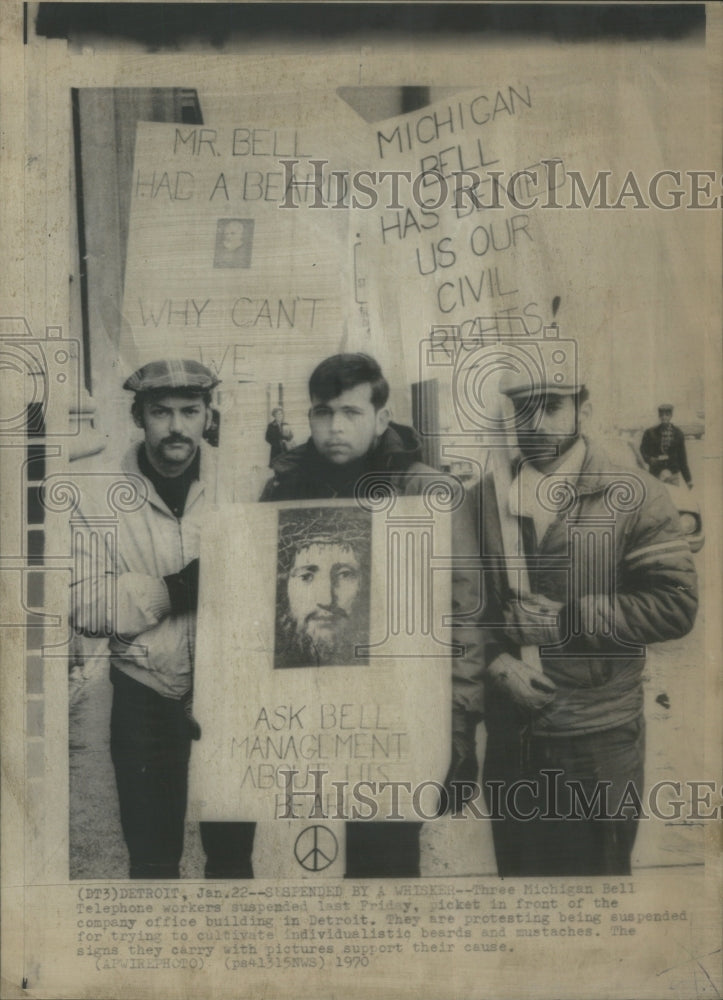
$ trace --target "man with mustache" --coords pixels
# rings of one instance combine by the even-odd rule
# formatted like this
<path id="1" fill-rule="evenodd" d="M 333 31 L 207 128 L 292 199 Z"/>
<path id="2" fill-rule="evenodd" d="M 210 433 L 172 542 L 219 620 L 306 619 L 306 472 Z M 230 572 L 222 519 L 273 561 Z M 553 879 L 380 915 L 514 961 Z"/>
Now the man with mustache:
<path id="1" fill-rule="evenodd" d="M 486 750 L 483 777 L 500 876 L 629 875 L 638 819 L 633 796 L 642 802 L 645 743 L 643 708 L 644 644 L 682 637 L 692 628 L 697 608 L 696 572 L 666 487 L 645 473 L 616 465 L 589 436 L 591 405 L 587 388 L 579 377 L 573 357 L 566 357 L 556 340 L 541 346 L 542 376 L 537 382 L 526 368 L 506 371 L 499 388 L 508 401 L 518 452 L 507 477 L 501 476 L 505 461 L 481 483 L 481 538 L 486 567 L 483 574 Z M 513 582 L 518 555 L 511 574 L 504 565 L 511 554 L 503 537 L 507 518 L 512 519 L 530 582 L 522 589 Z M 577 795 L 594 804 L 588 813 Z"/>
<path id="2" fill-rule="evenodd" d="M 130 878 L 178 878 L 183 845 L 191 741 L 200 737 L 200 730 L 191 713 L 199 571 L 200 532 L 208 506 L 216 500 L 216 464 L 213 451 L 201 441 L 212 422 L 211 391 L 219 382 L 211 371 L 195 360 L 163 360 L 146 364 L 127 379 L 123 388 L 134 393 L 131 411 L 135 424 L 144 431 L 143 442 L 133 445 L 122 460 L 118 486 L 127 485 L 126 495 L 137 498 L 115 515 L 116 542 L 98 567 L 85 551 L 72 587 L 72 622 L 83 634 L 108 636 L 113 697 L 111 717 L 111 754 L 115 771 L 123 835 L 129 852 Z M 206 877 L 249 877 L 254 824 L 201 824 L 201 835 L 207 856 Z M 106 539 L 107 507 L 102 499 L 97 508 L 90 499 L 76 514 L 76 523 L 87 529 L 89 539 L 101 532 Z"/>

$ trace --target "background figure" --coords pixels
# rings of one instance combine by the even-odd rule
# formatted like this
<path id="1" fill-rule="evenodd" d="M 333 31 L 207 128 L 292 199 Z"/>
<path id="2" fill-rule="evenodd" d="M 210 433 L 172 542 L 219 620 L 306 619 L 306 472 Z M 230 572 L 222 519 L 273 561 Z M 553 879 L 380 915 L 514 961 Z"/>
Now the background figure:
<path id="1" fill-rule="evenodd" d="M 311 510 L 284 510 L 279 513 L 279 558 L 276 611 L 277 615 L 274 664 L 275 668 L 294 667 L 366 665 L 369 657 L 357 657 L 356 646 L 369 643 L 370 568 L 371 526 L 369 514 L 351 509 L 317 508 Z"/>
<path id="2" fill-rule="evenodd" d="M 647 464 L 652 475 L 673 485 L 680 485 L 681 473 L 689 489 L 693 486 L 692 479 L 688 465 L 684 434 L 681 429 L 672 424 L 673 405 L 669 404 L 661 404 L 658 409 L 660 423 L 644 431 L 640 449 L 643 459 Z"/>
<path id="3" fill-rule="evenodd" d="M 281 407 L 277 407 L 272 410 L 272 419 L 267 426 L 265 434 L 265 440 L 270 446 L 269 467 L 273 468 L 274 460 L 278 457 L 285 451 L 284 426 L 283 420 L 284 412 Z"/>

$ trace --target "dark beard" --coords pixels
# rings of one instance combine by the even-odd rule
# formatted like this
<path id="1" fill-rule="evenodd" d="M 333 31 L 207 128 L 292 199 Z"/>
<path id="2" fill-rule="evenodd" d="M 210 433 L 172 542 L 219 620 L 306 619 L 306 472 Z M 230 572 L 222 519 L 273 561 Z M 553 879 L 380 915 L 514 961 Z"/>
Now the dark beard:
<path id="1" fill-rule="evenodd" d="M 520 452 L 534 467 L 539 467 L 539 462 L 544 467 L 549 463 L 561 458 L 577 443 L 581 436 L 579 432 L 574 434 L 563 436 L 537 435 L 538 436 L 529 435 L 527 439 L 523 438 L 519 444 Z"/>
<path id="2" fill-rule="evenodd" d="M 343 623 L 345 627 L 331 635 L 327 641 L 324 637 L 313 638 L 305 629 L 300 630 L 288 612 L 284 615 L 277 632 L 277 642 L 275 651 L 274 664 L 276 668 L 332 666 L 355 666 L 368 664 L 368 656 L 355 656 L 355 647 L 368 641 L 349 621 Z"/>

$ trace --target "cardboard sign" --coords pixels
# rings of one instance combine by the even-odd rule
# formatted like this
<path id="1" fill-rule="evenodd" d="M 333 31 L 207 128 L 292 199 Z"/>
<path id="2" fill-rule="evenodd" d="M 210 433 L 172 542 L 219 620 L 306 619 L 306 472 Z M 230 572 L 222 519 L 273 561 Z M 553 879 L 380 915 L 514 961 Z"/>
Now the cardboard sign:
<path id="1" fill-rule="evenodd" d="M 430 511 L 421 497 L 398 498 L 389 511 L 373 512 L 348 503 L 243 506 L 223 509 L 208 527 L 202 557 L 203 567 L 223 566 L 223 572 L 204 572 L 202 578 L 194 704 L 203 734 L 193 753 L 192 799 L 202 819 L 223 820 L 384 818 L 392 803 L 388 782 L 407 782 L 410 787 L 396 812 L 412 816 L 412 791 L 423 782 L 442 781 L 448 763 L 452 639 L 442 617 L 450 611 L 450 571 L 434 567 L 450 551 L 446 515 Z M 358 782 L 374 804 L 362 809 Z M 430 811 L 433 790 L 430 786 L 425 808 Z"/>

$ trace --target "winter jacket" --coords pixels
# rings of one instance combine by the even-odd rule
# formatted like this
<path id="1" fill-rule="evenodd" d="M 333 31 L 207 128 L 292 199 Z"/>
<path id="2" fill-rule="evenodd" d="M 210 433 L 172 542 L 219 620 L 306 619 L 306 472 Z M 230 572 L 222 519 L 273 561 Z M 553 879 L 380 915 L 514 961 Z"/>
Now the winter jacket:
<path id="1" fill-rule="evenodd" d="M 284 452 L 282 431 L 282 427 L 275 421 L 271 421 L 267 426 L 265 434 L 265 440 L 270 446 L 269 467 L 273 467 L 274 460 Z"/>
<path id="2" fill-rule="evenodd" d="M 559 629 L 560 642 L 568 633 L 568 622 L 574 622 L 579 611 L 592 634 L 577 635 L 562 657 L 541 646 L 543 671 L 558 688 L 552 703 L 529 720 L 534 734 L 554 736 L 589 733 L 621 726 L 639 717 L 643 704 L 642 677 L 646 644 L 683 636 L 693 627 L 697 606 L 696 574 L 690 551 L 680 531 L 678 515 L 663 484 L 646 473 L 617 467 L 589 441 L 577 486 L 578 498 L 569 511 L 559 513 L 538 541 L 531 518 L 521 518 L 521 532 L 528 565 L 531 592 L 563 604 Z M 509 596 L 494 484 L 490 476 L 482 484 L 482 528 L 484 665 L 489 665 L 502 650 L 519 657 L 519 649 L 505 635 L 502 607 Z M 602 536 L 614 525 L 612 556 L 613 580 L 607 594 L 601 588 L 601 566 L 593 567 L 586 546 L 571 566 L 568 531 L 575 526 Z M 486 712 L 488 728 L 494 728 L 507 713 L 506 696 L 492 686 L 487 694 Z M 633 475 L 641 487 L 642 503 L 627 503 L 624 485 L 616 496 L 611 484 L 617 474 L 623 484 Z M 618 642 L 603 633 L 612 622 Z M 568 580 L 578 581 L 571 604 Z M 638 644 L 638 650 L 621 648 L 621 643 Z M 581 522 L 591 518 L 588 529 Z"/>
<path id="3" fill-rule="evenodd" d="M 201 445 L 200 478 L 191 484 L 182 518 L 177 519 L 158 495 L 150 480 L 139 471 L 138 444 L 125 455 L 114 491 L 116 496 L 134 497 L 141 482 L 145 496 L 135 509 L 122 510 L 108 526 L 110 511 L 105 494 L 86 499 L 73 516 L 73 527 L 83 540 L 82 570 L 71 583 L 71 616 L 74 626 L 86 635 L 108 635 L 112 665 L 165 697 L 182 698 L 192 687 L 196 623 L 194 612 L 170 615 L 170 599 L 163 577 L 178 573 L 199 554 L 200 535 L 206 509 L 216 498 L 216 461 L 211 449 Z M 100 565 L 90 558 L 92 535 L 101 546 Z M 104 526 L 93 523 L 98 516 L 106 519 Z M 131 501 L 126 507 L 137 506 Z"/>
<path id="4" fill-rule="evenodd" d="M 325 460 L 316 449 L 312 439 L 273 462 L 274 476 L 264 487 L 260 501 L 327 499 L 353 497 L 357 481 L 362 475 L 374 473 L 376 482 L 386 482 L 398 495 L 420 495 L 432 477 L 438 481 L 446 477 L 421 461 L 421 442 L 413 428 L 392 422 L 372 450 L 363 460 L 338 466 Z M 480 633 L 474 618 L 479 608 L 479 574 L 475 521 L 471 505 L 465 496 L 452 515 L 453 593 L 453 613 L 458 621 L 464 616 L 464 622 L 454 627 L 453 640 L 458 646 L 458 654 L 453 661 L 453 708 L 479 714 L 482 705 L 483 691 L 481 675 Z M 449 476 L 450 489 L 462 490 L 461 483 Z"/>
<path id="5" fill-rule="evenodd" d="M 662 442 L 663 424 L 645 430 L 640 447 L 640 451 L 644 461 L 648 464 L 651 473 L 656 476 L 660 476 L 661 471 L 668 470 L 673 474 L 682 473 L 685 482 L 690 486 L 692 479 L 688 465 L 684 434 L 677 426 L 669 425 L 672 432 L 672 442 L 666 453 L 667 459 L 658 458 L 663 452 Z"/>

